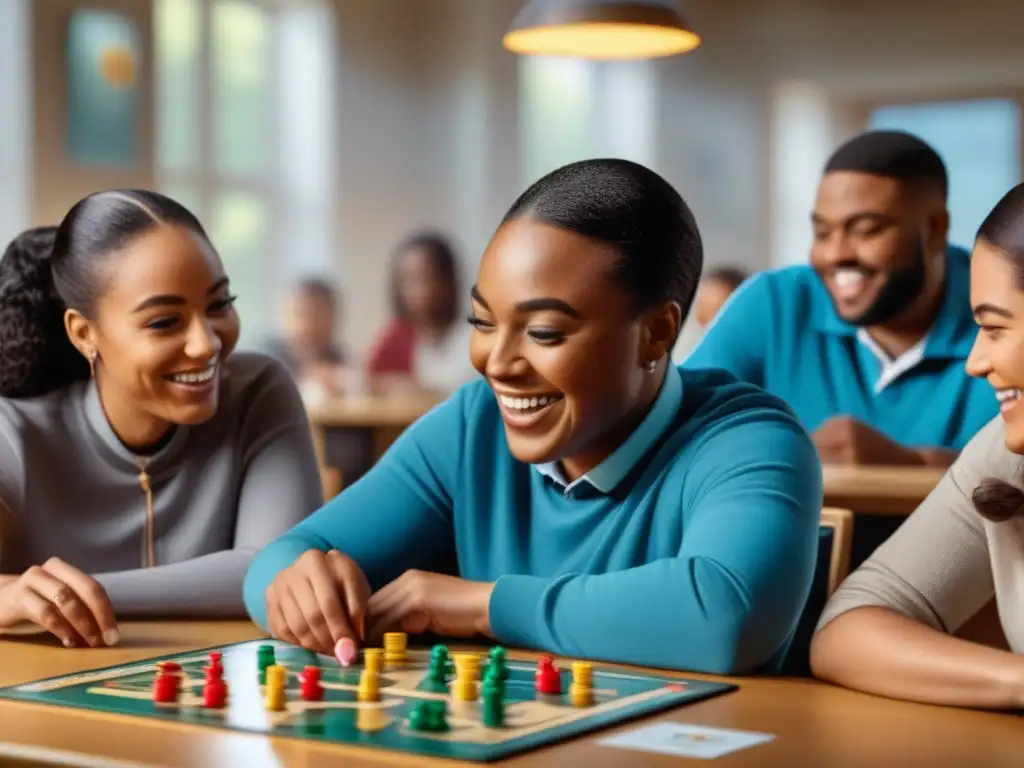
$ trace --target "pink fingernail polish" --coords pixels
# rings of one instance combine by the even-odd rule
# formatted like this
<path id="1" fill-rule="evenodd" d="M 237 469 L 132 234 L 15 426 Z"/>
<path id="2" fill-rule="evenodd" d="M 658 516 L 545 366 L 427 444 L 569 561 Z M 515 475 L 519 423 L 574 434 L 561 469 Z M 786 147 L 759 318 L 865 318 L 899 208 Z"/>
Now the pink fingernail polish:
<path id="1" fill-rule="evenodd" d="M 352 664 L 355 660 L 357 656 L 357 650 L 354 642 L 349 637 L 343 637 L 335 644 L 335 655 L 340 664 L 346 667 Z"/>

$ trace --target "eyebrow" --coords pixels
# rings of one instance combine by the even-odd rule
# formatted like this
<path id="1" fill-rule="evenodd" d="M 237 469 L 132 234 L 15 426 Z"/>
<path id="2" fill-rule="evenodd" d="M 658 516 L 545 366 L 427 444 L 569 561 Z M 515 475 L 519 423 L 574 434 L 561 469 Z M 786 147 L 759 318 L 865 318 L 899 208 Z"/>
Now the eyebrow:
<path id="1" fill-rule="evenodd" d="M 1015 317 L 1013 313 L 1006 309 L 990 303 L 983 303 L 973 307 L 973 313 L 975 316 L 979 316 L 983 314 L 993 314 L 1008 319 L 1014 319 Z"/>
<path id="2" fill-rule="evenodd" d="M 895 221 L 895 218 L 889 215 L 877 212 L 869 211 L 860 211 L 852 214 L 837 222 L 832 222 L 813 211 L 811 217 L 811 223 L 829 225 L 840 224 L 844 226 L 849 226 L 857 223 L 861 221 L 875 221 L 881 223 L 891 223 Z"/>
<path id="3" fill-rule="evenodd" d="M 581 313 L 565 301 L 551 297 L 542 297 L 523 301 L 516 304 L 514 309 L 519 313 L 526 313 L 540 311 L 556 311 L 577 319 L 581 318 Z M 476 285 L 471 288 L 471 297 L 484 308 L 490 311 L 490 306 L 481 295 Z"/>
<path id="4" fill-rule="evenodd" d="M 137 305 L 132 311 L 134 313 L 161 306 L 182 306 L 186 304 L 186 300 L 181 296 L 166 294 L 161 294 L 148 297 Z M 215 282 L 207 291 L 208 296 L 217 292 L 228 285 L 229 281 L 228 277 L 223 277 Z"/>

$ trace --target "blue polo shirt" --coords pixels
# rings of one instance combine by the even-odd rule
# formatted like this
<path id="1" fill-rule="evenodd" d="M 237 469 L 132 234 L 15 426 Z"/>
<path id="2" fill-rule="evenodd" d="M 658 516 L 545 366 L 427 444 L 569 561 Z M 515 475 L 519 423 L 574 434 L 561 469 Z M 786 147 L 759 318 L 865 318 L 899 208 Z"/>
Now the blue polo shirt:
<path id="1" fill-rule="evenodd" d="M 487 615 L 492 635 L 501 645 L 544 649 L 564 656 L 721 673 L 777 669 L 790 644 L 811 587 L 817 556 L 822 489 L 821 467 L 810 439 L 783 401 L 722 371 L 683 371 L 670 366 L 659 395 L 645 419 L 615 453 L 573 485 L 547 467 L 526 465 L 511 455 L 496 397 L 486 381 L 469 383 L 407 430 L 367 474 L 256 556 L 245 579 L 244 600 L 255 623 L 267 627 L 265 591 L 274 578 L 307 550 L 340 550 L 358 563 L 374 592 L 411 569 L 442 572 L 455 560 L 461 578 L 493 584 Z"/>
<path id="2" fill-rule="evenodd" d="M 686 369 L 721 368 L 786 400 L 810 433 L 832 416 L 852 416 L 898 443 L 917 448 L 936 447 L 959 450 L 998 413 L 998 404 L 988 382 L 968 376 L 964 367 L 977 331 L 969 301 L 969 254 L 960 248 L 948 248 L 944 294 L 937 319 L 924 340 L 898 358 L 891 361 L 865 331 L 841 320 L 822 281 L 810 266 L 796 266 L 762 273 L 750 279 L 732 295 L 695 349 L 682 364 Z"/>

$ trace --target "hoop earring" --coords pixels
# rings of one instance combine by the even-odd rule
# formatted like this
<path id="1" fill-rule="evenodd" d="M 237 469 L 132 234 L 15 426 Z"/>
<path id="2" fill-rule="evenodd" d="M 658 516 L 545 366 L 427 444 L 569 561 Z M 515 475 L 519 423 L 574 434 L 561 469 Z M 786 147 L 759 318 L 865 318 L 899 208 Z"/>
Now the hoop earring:
<path id="1" fill-rule="evenodd" d="M 90 370 L 90 377 L 95 379 L 95 365 L 98 355 L 98 353 L 95 349 L 91 351 L 88 359 Z"/>

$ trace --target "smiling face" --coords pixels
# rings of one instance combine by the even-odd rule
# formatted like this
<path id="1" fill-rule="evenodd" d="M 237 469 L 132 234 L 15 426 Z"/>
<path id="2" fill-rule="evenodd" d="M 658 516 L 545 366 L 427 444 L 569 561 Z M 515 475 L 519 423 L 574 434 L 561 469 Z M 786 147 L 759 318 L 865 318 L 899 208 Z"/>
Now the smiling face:
<path id="1" fill-rule="evenodd" d="M 570 481 L 588 471 L 614 451 L 642 419 L 660 388 L 666 359 L 680 324 L 680 307 L 673 302 L 638 314 L 631 295 L 612 278 L 617 255 L 611 248 L 571 232 L 523 217 L 506 222 L 494 236 L 482 259 L 473 296 L 471 358 L 475 367 L 489 382 L 497 396 L 511 453 L 525 463 L 559 462 Z M 644 365 L 649 361 L 660 362 L 653 372 Z"/>
<path id="2" fill-rule="evenodd" d="M 1021 392 L 1024 387 L 1024 288 L 1021 284 L 1021 277 L 1008 256 L 982 239 L 975 246 L 971 260 L 971 304 L 980 329 L 967 362 L 967 372 L 973 376 L 987 379 L 1000 401 L 1000 410 L 1006 426 L 1006 445 L 1013 452 L 1024 455 L 1024 406 L 1020 406 Z"/>
<path id="3" fill-rule="evenodd" d="M 941 260 L 928 254 L 942 254 L 945 246 L 944 212 L 940 206 L 931 211 L 928 207 L 930 200 L 924 195 L 915 195 L 897 180 L 857 172 L 834 172 L 826 175 L 820 184 L 812 218 L 814 237 L 810 260 L 827 288 L 837 312 L 845 321 L 862 326 L 881 324 L 910 309 L 924 293 L 924 289 L 941 268 Z"/>
<path id="4" fill-rule="evenodd" d="M 65 318 L 70 338 L 86 357 L 97 351 L 97 382 L 107 415 L 121 439 L 130 444 L 143 444 L 160 438 L 171 424 L 199 424 L 216 414 L 219 392 L 219 364 L 237 344 L 240 327 L 222 264 L 208 243 L 186 228 L 161 224 L 137 237 L 100 267 L 110 271 L 89 319 L 71 310 Z"/>

